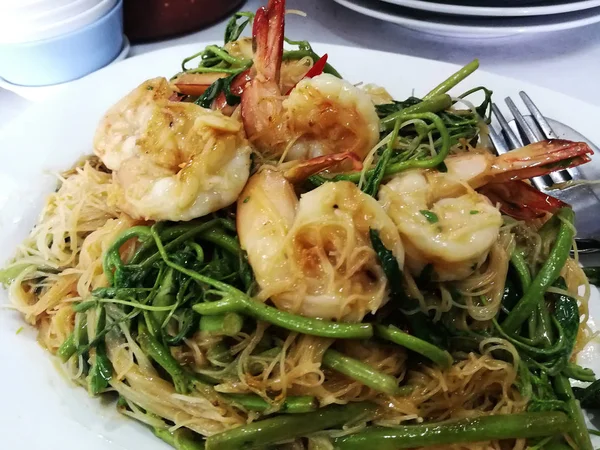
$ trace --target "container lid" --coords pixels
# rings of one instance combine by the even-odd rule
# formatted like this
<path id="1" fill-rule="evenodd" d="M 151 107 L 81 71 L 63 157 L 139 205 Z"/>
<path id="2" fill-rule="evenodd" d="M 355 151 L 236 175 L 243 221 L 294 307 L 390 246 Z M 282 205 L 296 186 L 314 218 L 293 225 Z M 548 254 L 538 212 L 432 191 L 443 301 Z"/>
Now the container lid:
<path id="1" fill-rule="evenodd" d="M 28 0 L 15 6 L 14 0 L 0 0 L 0 44 L 32 42 L 55 37 L 66 34 L 89 25 L 102 17 L 113 8 L 118 0 Z"/>

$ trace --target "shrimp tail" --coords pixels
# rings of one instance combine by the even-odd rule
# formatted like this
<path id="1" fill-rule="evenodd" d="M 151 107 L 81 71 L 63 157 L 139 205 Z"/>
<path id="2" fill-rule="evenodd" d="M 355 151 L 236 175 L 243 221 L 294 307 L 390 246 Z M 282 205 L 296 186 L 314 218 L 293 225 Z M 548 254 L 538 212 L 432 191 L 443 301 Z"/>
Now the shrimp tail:
<path id="1" fill-rule="evenodd" d="M 593 150 L 584 142 L 576 142 L 565 140 L 555 139 L 538 142 L 528 145 L 520 149 L 503 154 L 496 159 L 491 168 L 491 177 L 490 183 L 503 183 L 507 181 L 526 179 L 547 174 L 554 171 L 577 166 L 589 162 L 591 159 L 589 155 L 593 154 Z"/>
<path id="2" fill-rule="evenodd" d="M 241 95 L 241 113 L 245 131 L 247 136 L 251 141 L 272 129 L 275 122 L 281 117 L 281 93 L 279 85 L 283 51 L 285 0 L 269 0 L 268 6 L 258 9 L 254 19 L 253 34 L 254 63 L 250 77 L 251 81 L 246 84 Z"/>
<path id="3" fill-rule="evenodd" d="M 495 183 L 481 187 L 478 191 L 490 199 L 493 204 L 499 204 L 501 212 L 518 220 L 529 220 L 542 217 L 547 213 L 552 213 L 565 206 L 570 206 L 562 201 L 546 194 L 538 190 L 526 182 L 517 180 L 505 182 L 501 184 Z"/>
<path id="4" fill-rule="evenodd" d="M 270 81 L 279 83 L 282 58 L 283 52 L 285 5 L 285 0 L 269 0 L 268 6 L 259 8 L 256 13 L 253 26 L 253 44 L 255 51 L 254 63 L 256 71 Z"/>
<path id="5" fill-rule="evenodd" d="M 292 183 L 303 181 L 312 175 L 339 165 L 343 162 L 351 162 L 353 171 L 358 171 L 362 170 L 362 162 L 359 156 L 352 152 L 344 152 L 336 154 L 325 155 L 310 159 L 305 161 L 299 162 L 284 172 L 284 177 Z"/>

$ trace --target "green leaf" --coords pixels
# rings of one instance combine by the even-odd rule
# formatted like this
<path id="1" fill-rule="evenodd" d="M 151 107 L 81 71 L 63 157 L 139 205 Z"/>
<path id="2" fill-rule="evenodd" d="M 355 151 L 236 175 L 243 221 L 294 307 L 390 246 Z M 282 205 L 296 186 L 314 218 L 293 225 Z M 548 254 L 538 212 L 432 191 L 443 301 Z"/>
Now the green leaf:
<path id="1" fill-rule="evenodd" d="M 575 396 L 580 402 L 582 407 L 586 409 L 600 409 L 600 380 L 597 380 L 585 388 L 580 388 L 574 387 L 573 390 Z"/>
<path id="2" fill-rule="evenodd" d="M 579 309 L 576 300 L 570 296 L 559 294 L 552 294 L 552 296 L 555 300 L 555 308 L 554 315 L 556 319 L 560 324 L 566 337 L 565 356 L 568 359 L 573 351 L 577 338 L 579 326 Z M 555 283 L 556 287 L 566 290 L 567 288 L 565 281 L 561 276 Z"/>
<path id="3" fill-rule="evenodd" d="M 523 295 L 517 284 L 513 280 L 512 273 L 509 273 L 509 277 L 505 281 L 505 285 L 501 303 L 505 312 L 511 311 L 518 302 Z M 511 268 L 511 272 L 515 269 Z"/>
<path id="4" fill-rule="evenodd" d="M 197 326 L 198 319 L 198 315 L 193 312 L 194 311 L 186 307 L 182 312 L 175 315 L 179 324 L 179 331 L 175 336 L 165 335 L 164 340 L 167 345 L 172 346 L 180 344 L 182 340 L 192 334 L 196 330 Z"/>
<path id="5" fill-rule="evenodd" d="M 489 124 L 491 109 L 493 91 L 490 90 L 482 86 L 478 86 L 460 95 L 460 98 L 464 98 L 476 92 L 481 91 L 484 93 L 484 100 L 480 105 L 475 108 L 477 114 Z"/>
<path id="6" fill-rule="evenodd" d="M 232 16 L 227 25 L 225 30 L 224 39 L 225 45 L 226 43 L 238 40 L 240 36 L 246 27 L 254 18 L 254 13 L 250 12 L 238 12 Z"/>
<path id="7" fill-rule="evenodd" d="M 414 97 L 410 97 L 403 101 L 393 101 L 392 103 L 377 105 L 375 106 L 378 116 L 382 118 L 402 110 L 408 107 L 422 102 L 422 100 L 418 98 Z"/>
<path id="8" fill-rule="evenodd" d="M 434 265 L 432 264 L 427 264 L 423 269 L 416 280 L 418 285 L 421 286 L 426 286 L 434 280 L 435 272 Z"/>
<path id="9" fill-rule="evenodd" d="M 227 104 L 231 106 L 239 104 L 241 100 L 241 97 L 231 92 L 231 85 L 234 79 L 245 69 L 241 69 L 225 78 L 221 78 L 212 83 L 208 88 L 194 103 L 205 108 L 210 108 L 214 100 L 222 93 L 224 93 Z"/>
<path id="10" fill-rule="evenodd" d="M 393 298 L 402 299 L 406 297 L 403 286 L 402 285 L 403 275 L 397 260 L 392 251 L 386 248 L 381 239 L 378 230 L 370 229 L 369 233 L 372 246 L 379 260 L 388 281 L 390 288 L 390 293 Z"/>
<path id="11" fill-rule="evenodd" d="M 586 275 L 587 276 L 590 283 L 596 285 L 600 285 L 600 267 L 584 267 L 583 270 Z"/>
<path id="12" fill-rule="evenodd" d="M 397 308 L 413 309 L 418 307 L 418 302 L 408 297 L 404 289 L 402 282 L 404 277 L 396 259 L 391 251 L 387 249 L 381 240 L 378 231 L 371 229 L 370 234 L 371 243 L 382 266 L 390 287 L 390 296 Z M 417 311 L 417 313 L 405 315 L 405 318 L 413 335 L 421 339 L 434 344 L 439 347 L 446 348 L 446 338 L 443 334 L 443 328 L 438 325 L 434 325 L 426 314 Z"/>
<path id="13" fill-rule="evenodd" d="M 212 83 L 207 89 L 194 103 L 205 108 L 209 109 L 217 96 L 222 92 L 224 84 L 224 80 L 225 79 L 221 78 Z"/>
<path id="14" fill-rule="evenodd" d="M 225 95 L 226 101 L 229 106 L 235 106 L 241 102 L 241 97 L 238 95 L 231 92 L 231 85 L 234 79 L 238 76 L 240 72 L 231 75 L 224 79 L 223 87 L 223 91 Z"/>
<path id="15" fill-rule="evenodd" d="M 397 119 L 393 129 L 389 136 L 389 141 L 387 144 L 385 149 L 381 155 L 372 174 L 365 184 L 363 191 L 368 195 L 375 197 L 379 190 L 380 185 L 384 177 L 388 165 L 392 156 L 396 140 L 398 136 L 401 124 L 401 120 Z"/>

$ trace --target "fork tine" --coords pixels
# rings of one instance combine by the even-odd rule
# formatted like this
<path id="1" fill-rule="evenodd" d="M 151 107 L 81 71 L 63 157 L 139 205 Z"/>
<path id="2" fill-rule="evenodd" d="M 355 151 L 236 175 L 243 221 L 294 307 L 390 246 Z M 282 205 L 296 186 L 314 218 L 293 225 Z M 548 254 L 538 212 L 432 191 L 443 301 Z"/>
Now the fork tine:
<path id="1" fill-rule="evenodd" d="M 534 131 L 529 125 L 513 101 L 510 97 L 506 97 L 505 100 L 506 103 L 515 120 L 522 131 L 525 135 L 529 143 L 533 143 L 538 142 L 544 139 L 542 135 L 536 130 Z"/>
<path id="2" fill-rule="evenodd" d="M 544 134 L 540 139 L 556 139 L 557 137 L 550 125 L 541 112 L 526 93 L 520 90 L 519 94 L 525 105 Z M 561 170 L 549 174 L 550 177 L 554 182 L 559 183 L 572 180 L 572 177 L 569 171 Z"/>
<path id="3" fill-rule="evenodd" d="M 496 104 L 492 103 L 492 110 L 494 114 L 498 120 L 500 124 L 502 129 L 505 133 L 510 150 L 524 147 L 519 137 L 514 133 L 510 127 L 507 121 L 499 109 Z M 535 187 L 540 190 L 544 190 L 549 187 L 549 183 L 541 177 L 536 177 L 531 180 Z"/>
<path id="4" fill-rule="evenodd" d="M 519 94 L 525 105 L 533 117 L 544 134 L 546 139 L 557 139 L 558 137 L 540 111 L 530 98 L 524 91 L 520 91 Z"/>
<path id="5" fill-rule="evenodd" d="M 504 154 L 508 152 L 509 148 L 507 147 L 505 139 L 496 131 L 492 125 L 488 125 L 488 131 L 489 137 L 498 155 Z"/>
<path id="6" fill-rule="evenodd" d="M 495 103 L 492 103 L 492 110 L 497 119 L 500 124 L 501 128 L 507 137 L 507 141 L 509 149 L 516 149 L 524 146 L 523 144 L 518 136 L 513 132 L 505 118 Z"/>

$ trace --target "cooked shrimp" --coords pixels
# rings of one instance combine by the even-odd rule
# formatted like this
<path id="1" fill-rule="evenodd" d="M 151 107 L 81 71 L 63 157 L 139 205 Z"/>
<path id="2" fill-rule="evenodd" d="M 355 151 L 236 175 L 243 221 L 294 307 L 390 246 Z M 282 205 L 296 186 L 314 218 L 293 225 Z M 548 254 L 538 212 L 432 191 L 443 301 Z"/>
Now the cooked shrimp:
<path id="1" fill-rule="evenodd" d="M 386 89 L 382 87 L 375 84 L 367 84 L 362 87 L 362 90 L 370 96 L 372 102 L 376 105 L 389 104 L 394 102 L 393 98 Z"/>
<path id="2" fill-rule="evenodd" d="M 156 78 L 145 82 L 121 100 L 106 113 L 97 130 L 95 138 L 95 152 L 113 173 L 116 189 L 114 200 L 119 208 L 134 218 L 141 218 L 149 220 L 190 220 L 207 214 L 229 205 L 237 199 L 249 176 L 251 148 L 245 138 L 241 123 L 218 112 L 205 109 L 192 103 L 169 101 L 173 91 L 165 78 Z"/>
<path id="3" fill-rule="evenodd" d="M 255 76 L 243 92 L 241 104 L 243 121 L 247 137 L 265 157 L 285 157 L 286 160 L 305 159 L 341 152 L 353 152 L 363 159 L 379 139 L 379 120 L 369 95 L 346 81 L 327 74 L 323 74 L 299 82 L 286 98 L 280 86 L 283 48 L 284 16 L 285 2 L 281 0 L 270 0 L 268 6 L 257 11 L 254 22 L 253 33 L 256 50 L 254 57 Z"/>
<path id="4" fill-rule="evenodd" d="M 438 179 L 425 171 L 409 171 L 396 177 L 380 189 L 379 198 L 401 233 L 407 255 L 407 265 L 413 273 L 417 274 L 428 264 L 433 264 L 435 272 L 440 280 L 461 279 L 465 278 L 476 268 L 484 262 L 491 247 L 497 238 L 502 221 L 501 214 L 486 197 L 462 186 L 462 195 L 445 197 L 443 192 L 438 189 Z"/>
<path id="5" fill-rule="evenodd" d="M 261 291 L 259 295 L 263 300 L 270 299 L 278 308 L 306 316 L 347 321 L 360 321 L 367 313 L 375 311 L 388 300 L 387 280 L 371 245 L 369 229 L 378 230 L 385 246 L 392 251 L 401 268 L 404 261 L 404 253 L 399 234 L 394 224 L 377 201 L 359 190 L 355 184 L 348 182 L 335 182 L 327 183 L 297 198 L 292 185 L 280 171 L 265 169 L 251 177 L 238 202 L 237 227 L 241 245 L 246 251 Z"/>
<path id="6" fill-rule="evenodd" d="M 555 169 L 558 162 L 566 161 L 573 166 L 588 161 L 587 153 L 592 152 L 586 144 L 563 141 L 548 141 L 531 145 L 498 157 L 485 153 L 468 153 L 447 158 L 445 162 L 448 169 L 447 173 L 425 170 L 412 170 L 399 174 L 380 189 L 379 198 L 398 228 L 406 249 L 406 263 L 413 274 L 418 274 L 427 264 L 432 264 L 439 280 L 457 280 L 466 278 L 485 261 L 492 245 L 496 242 L 502 222 L 501 214 L 488 198 L 473 190 L 486 184 L 503 183 L 512 180 L 542 175 Z"/>

